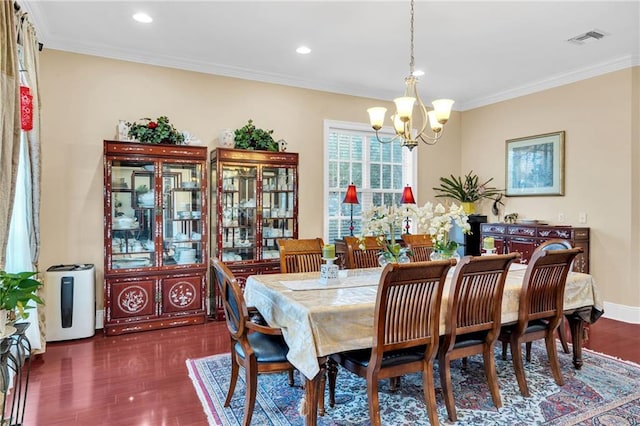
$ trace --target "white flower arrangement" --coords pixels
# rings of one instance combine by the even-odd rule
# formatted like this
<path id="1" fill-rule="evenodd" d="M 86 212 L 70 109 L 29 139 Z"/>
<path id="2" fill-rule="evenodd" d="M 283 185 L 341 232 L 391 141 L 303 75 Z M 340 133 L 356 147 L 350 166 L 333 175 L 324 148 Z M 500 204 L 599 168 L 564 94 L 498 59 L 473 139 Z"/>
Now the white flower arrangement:
<path id="1" fill-rule="evenodd" d="M 468 222 L 468 217 L 465 213 L 462 207 L 452 203 L 447 210 L 440 202 L 434 208 L 433 204 L 428 202 L 423 207 L 415 207 L 415 211 L 414 218 L 418 233 L 430 234 L 436 251 L 446 251 L 450 252 L 457 249 L 457 242 L 449 240 L 449 232 L 455 223 L 461 230 L 465 234 L 470 232 L 470 226 Z"/>
<path id="2" fill-rule="evenodd" d="M 401 232 L 403 219 L 407 216 L 404 208 L 399 208 L 395 206 L 376 206 L 362 214 L 362 229 L 363 235 L 376 236 L 378 244 L 381 248 L 381 254 L 390 261 L 397 261 L 403 250 L 402 246 L 396 242 L 396 236 Z M 363 251 L 365 248 L 362 237 L 360 237 L 360 247 Z"/>
<path id="3" fill-rule="evenodd" d="M 427 202 L 421 207 L 411 204 L 405 204 L 399 207 L 393 206 L 376 206 L 362 214 L 362 225 L 363 235 L 372 235 L 378 237 L 378 243 L 381 247 L 383 254 L 395 257 L 399 255 L 401 247 L 394 239 L 402 229 L 403 222 L 408 216 L 416 226 L 417 233 L 430 235 L 436 251 L 452 252 L 456 250 L 458 245 L 455 241 L 449 240 L 449 232 L 455 223 L 464 234 L 470 233 L 468 218 L 462 207 L 452 203 L 448 209 L 440 203 L 434 206 L 431 202 Z"/>

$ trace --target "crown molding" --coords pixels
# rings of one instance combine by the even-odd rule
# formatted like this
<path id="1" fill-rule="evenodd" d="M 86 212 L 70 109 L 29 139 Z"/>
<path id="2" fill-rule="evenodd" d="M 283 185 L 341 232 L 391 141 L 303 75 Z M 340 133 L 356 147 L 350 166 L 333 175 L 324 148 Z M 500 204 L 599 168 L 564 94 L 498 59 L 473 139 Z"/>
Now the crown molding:
<path id="1" fill-rule="evenodd" d="M 640 66 L 640 55 L 628 55 L 610 61 L 587 67 L 581 69 L 577 69 L 567 73 L 557 75 L 549 78 L 483 97 L 464 102 L 458 105 L 458 110 L 464 111 L 508 100 L 576 82 L 608 73 L 636 66 Z"/>

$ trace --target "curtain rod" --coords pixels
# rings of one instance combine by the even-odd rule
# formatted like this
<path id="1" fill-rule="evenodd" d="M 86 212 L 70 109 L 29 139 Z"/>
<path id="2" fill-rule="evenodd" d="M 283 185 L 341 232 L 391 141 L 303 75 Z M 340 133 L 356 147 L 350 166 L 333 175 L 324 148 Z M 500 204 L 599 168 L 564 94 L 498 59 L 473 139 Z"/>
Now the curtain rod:
<path id="1" fill-rule="evenodd" d="M 14 12 L 18 13 L 21 9 L 21 8 L 20 4 L 16 1 L 14 1 L 13 4 L 14 8 Z M 41 42 L 38 42 L 38 51 L 42 51 L 44 46 L 45 45 Z M 21 18 L 22 22 L 24 20 L 26 16 L 22 16 Z"/>

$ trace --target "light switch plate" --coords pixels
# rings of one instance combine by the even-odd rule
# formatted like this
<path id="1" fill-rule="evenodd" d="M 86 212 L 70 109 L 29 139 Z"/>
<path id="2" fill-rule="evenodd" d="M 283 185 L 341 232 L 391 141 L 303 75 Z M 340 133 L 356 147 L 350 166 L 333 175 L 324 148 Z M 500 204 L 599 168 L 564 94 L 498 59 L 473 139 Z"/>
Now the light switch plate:
<path id="1" fill-rule="evenodd" d="M 578 216 L 578 222 L 581 224 L 586 224 L 587 222 L 587 213 L 585 212 L 580 212 Z"/>

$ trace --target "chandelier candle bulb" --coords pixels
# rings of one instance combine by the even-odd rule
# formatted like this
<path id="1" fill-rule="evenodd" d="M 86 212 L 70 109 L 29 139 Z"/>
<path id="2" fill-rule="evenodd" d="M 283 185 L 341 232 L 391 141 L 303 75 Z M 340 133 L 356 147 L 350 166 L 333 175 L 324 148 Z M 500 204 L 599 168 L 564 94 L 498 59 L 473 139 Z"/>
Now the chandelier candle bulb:
<path id="1" fill-rule="evenodd" d="M 335 245 L 333 244 L 327 244 L 323 246 L 322 252 L 323 258 L 328 259 L 334 259 L 335 257 Z"/>

